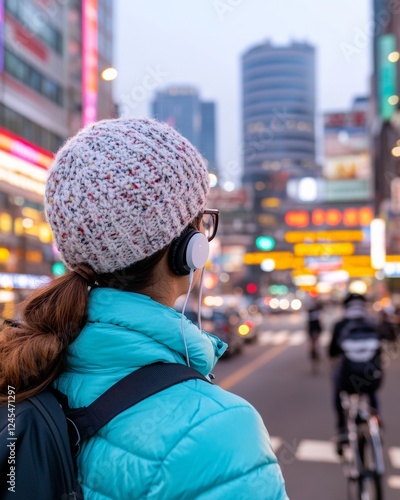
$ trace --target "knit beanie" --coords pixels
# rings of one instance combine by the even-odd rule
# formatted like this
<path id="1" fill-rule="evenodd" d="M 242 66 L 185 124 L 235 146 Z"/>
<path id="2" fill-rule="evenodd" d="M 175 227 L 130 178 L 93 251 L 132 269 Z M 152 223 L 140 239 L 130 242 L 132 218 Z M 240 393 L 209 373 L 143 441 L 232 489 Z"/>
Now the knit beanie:
<path id="1" fill-rule="evenodd" d="M 67 267 L 71 269 L 82 262 L 88 264 L 98 273 L 106 273 L 125 268 L 167 246 L 205 207 L 209 189 L 209 180 L 207 168 L 201 156 L 191 143 L 170 126 L 151 119 L 119 118 L 96 122 L 84 128 L 66 142 L 57 153 L 47 181 L 45 193 L 45 213 L 52 230 L 56 246 Z"/>

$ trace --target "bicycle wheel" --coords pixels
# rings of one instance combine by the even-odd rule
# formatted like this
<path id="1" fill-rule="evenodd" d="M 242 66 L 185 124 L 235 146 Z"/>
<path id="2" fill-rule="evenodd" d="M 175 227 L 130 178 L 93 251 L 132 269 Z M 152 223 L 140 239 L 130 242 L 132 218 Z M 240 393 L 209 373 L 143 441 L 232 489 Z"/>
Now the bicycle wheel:
<path id="1" fill-rule="evenodd" d="M 347 443 L 342 447 L 341 462 L 343 473 L 347 480 L 347 500 L 360 500 L 360 477 L 359 472 L 360 466 L 359 453 L 357 448 L 352 445 L 352 443 Z"/>
<path id="2" fill-rule="evenodd" d="M 382 500 L 383 496 L 382 485 L 382 473 L 378 470 L 377 463 L 378 458 L 377 454 L 379 450 L 377 449 L 378 443 L 373 441 L 365 423 L 358 438 L 358 446 L 359 446 L 362 468 L 359 485 L 360 500 Z"/>

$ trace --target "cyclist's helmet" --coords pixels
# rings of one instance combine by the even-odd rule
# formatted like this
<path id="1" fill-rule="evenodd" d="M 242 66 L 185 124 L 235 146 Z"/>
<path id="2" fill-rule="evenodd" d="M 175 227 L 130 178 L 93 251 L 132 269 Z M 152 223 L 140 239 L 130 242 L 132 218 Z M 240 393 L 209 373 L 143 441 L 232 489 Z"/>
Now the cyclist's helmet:
<path id="1" fill-rule="evenodd" d="M 356 301 L 366 303 L 366 298 L 364 295 L 356 293 L 348 293 L 346 297 L 344 298 L 343 303 L 344 306 L 348 308 L 349 304 Z"/>

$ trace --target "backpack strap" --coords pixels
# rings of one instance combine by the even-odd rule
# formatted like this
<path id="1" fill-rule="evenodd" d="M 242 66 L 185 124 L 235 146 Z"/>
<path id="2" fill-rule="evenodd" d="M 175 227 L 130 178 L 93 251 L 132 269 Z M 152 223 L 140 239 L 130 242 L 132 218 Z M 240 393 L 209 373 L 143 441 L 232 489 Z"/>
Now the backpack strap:
<path id="1" fill-rule="evenodd" d="M 119 381 L 88 406 L 74 409 L 64 409 L 67 418 L 75 429 L 77 436 L 75 446 L 79 448 L 80 443 L 91 437 L 101 428 L 116 416 L 125 410 L 145 399 L 169 387 L 191 379 L 200 379 L 212 383 L 196 370 L 182 364 L 158 362 L 141 367 Z"/>

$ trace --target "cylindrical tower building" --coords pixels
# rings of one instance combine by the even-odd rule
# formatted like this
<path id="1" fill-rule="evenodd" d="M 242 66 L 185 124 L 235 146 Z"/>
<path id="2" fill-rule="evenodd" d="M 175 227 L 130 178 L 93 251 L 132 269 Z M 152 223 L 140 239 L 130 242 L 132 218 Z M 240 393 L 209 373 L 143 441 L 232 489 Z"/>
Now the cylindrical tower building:
<path id="1" fill-rule="evenodd" d="M 315 151 L 315 51 L 312 46 L 302 43 L 293 43 L 287 46 L 274 46 L 268 42 L 250 49 L 243 55 L 242 64 L 243 86 L 243 157 L 244 163 L 243 184 L 253 186 L 257 198 L 257 190 L 262 192 L 262 198 L 272 192 L 275 196 L 283 196 L 285 192 L 285 179 L 292 177 L 314 176 L 316 168 Z M 274 179 L 278 180 L 274 187 Z"/>

